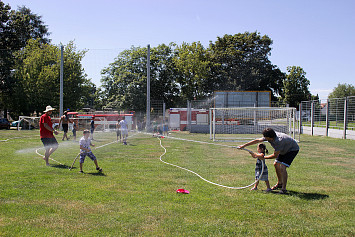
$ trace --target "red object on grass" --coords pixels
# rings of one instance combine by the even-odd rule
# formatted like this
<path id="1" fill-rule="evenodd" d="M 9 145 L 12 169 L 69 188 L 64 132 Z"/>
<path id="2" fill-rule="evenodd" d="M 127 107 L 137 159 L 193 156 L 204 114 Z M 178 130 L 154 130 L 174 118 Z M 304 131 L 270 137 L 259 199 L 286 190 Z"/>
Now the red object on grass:
<path id="1" fill-rule="evenodd" d="M 189 191 L 184 189 L 177 189 L 176 192 L 179 193 L 189 194 Z"/>

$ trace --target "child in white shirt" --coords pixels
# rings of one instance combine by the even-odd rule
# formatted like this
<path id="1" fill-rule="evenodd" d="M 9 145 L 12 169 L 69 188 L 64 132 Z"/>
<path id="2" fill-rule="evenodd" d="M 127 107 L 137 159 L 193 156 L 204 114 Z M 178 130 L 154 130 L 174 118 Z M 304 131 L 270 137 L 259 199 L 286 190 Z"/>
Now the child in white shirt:
<path id="1" fill-rule="evenodd" d="M 83 134 L 84 136 L 80 139 L 79 143 L 80 147 L 80 173 L 84 173 L 82 167 L 83 169 L 83 164 L 85 160 L 86 155 L 87 156 L 92 160 L 93 160 L 96 166 L 96 170 L 100 172 L 102 172 L 102 170 L 98 165 L 97 160 L 94 154 L 92 153 L 90 145 L 91 146 L 95 146 L 95 145 L 91 143 L 90 135 L 90 131 L 88 130 L 84 130 Z"/>

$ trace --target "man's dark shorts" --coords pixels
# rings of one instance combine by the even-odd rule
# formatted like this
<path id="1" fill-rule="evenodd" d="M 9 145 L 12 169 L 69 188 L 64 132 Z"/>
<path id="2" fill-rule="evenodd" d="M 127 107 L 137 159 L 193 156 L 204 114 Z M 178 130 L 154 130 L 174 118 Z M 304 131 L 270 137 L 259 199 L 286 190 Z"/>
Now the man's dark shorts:
<path id="1" fill-rule="evenodd" d="M 285 165 L 287 167 L 289 167 L 298 153 L 300 151 L 291 151 L 283 155 L 280 154 L 276 159 L 275 162 Z"/>
<path id="2" fill-rule="evenodd" d="M 62 126 L 64 133 L 67 133 L 68 131 L 68 124 L 62 124 Z"/>
<path id="3" fill-rule="evenodd" d="M 58 145 L 58 143 L 55 137 L 51 138 L 41 138 L 41 140 L 45 148 L 57 147 Z"/>

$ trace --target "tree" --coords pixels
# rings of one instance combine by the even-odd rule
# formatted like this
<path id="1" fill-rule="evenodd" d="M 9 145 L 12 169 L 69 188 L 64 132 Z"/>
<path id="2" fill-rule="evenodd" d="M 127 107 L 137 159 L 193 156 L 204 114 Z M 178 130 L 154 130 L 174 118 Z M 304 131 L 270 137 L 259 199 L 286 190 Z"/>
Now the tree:
<path id="1" fill-rule="evenodd" d="M 344 83 L 344 84 L 339 83 L 328 96 L 328 99 L 338 98 L 342 98 L 350 96 L 355 96 L 355 89 L 354 85 Z"/>
<path id="2" fill-rule="evenodd" d="M 147 48 L 133 47 L 129 50 L 125 50 L 119 54 L 115 61 L 102 71 L 102 91 L 105 95 L 103 98 L 103 103 L 113 108 L 140 111 L 144 111 L 146 108 L 147 72 Z M 164 100 L 170 108 L 179 97 L 179 90 L 175 82 L 176 72 L 173 65 L 174 49 L 174 44 L 166 45 L 163 44 L 151 49 L 151 100 Z"/>
<path id="3" fill-rule="evenodd" d="M 202 99 L 212 94 L 213 92 L 213 83 L 211 80 L 211 72 L 210 67 L 211 63 L 208 57 L 207 51 L 200 42 L 194 42 L 191 44 L 184 43 L 176 49 L 177 53 L 174 58 L 174 62 L 179 74 L 177 81 L 179 85 L 181 91 L 181 95 L 184 100 Z"/>
<path id="4" fill-rule="evenodd" d="M 146 59 L 147 51 L 145 48 L 133 47 L 129 50 L 125 50 L 120 53 L 114 62 L 102 70 L 102 80 L 101 78 L 102 86 L 102 92 L 104 93 L 103 102 L 106 106 L 119 109 L 144 110 L 145 106 L 146 84 Z"/>
<path id="5" fill-rule="evenodd" d="M 225 35 L 222 37 L 218 37 L 215 43 L 210 42 L 209 51 L 210 59 L 213 64 L 212 73 L 214 86 L 215 90 L 265 90 L 272 91 L 274 95 L 281 94 L 282 80 L 286 77 L 274 64 L 273 66 L 268 58 L 270 54 L 272 41 L 267 35 L 262 36 L 257 32 L 250 33 L 248 32 L 232 35 Z"/>
<path id="6" fill-rule="evenodd" d="M 288 75 L 287 73 L 286 78 L 283 82 L 283 89 L 282 98 L 284 102 L 289 104 L 291 107 L 295 107 L 298 108 L 300 102 L 303 101 L 308 100 L 311 98 L 311 94 L 309 91 L 308 86 L 310 85 L 310 81 L 305 77 L 306 73 L 301 67 L 297 66 L 289 66 L 288 68 L 287 66 Z"/>
<path id="7" fill-rule="evenodd" d="M 43 111 L 43 107 L 49 104 L 58 107 L 60 94 L 59 90 L 60 84 L 60 47 L 50 44 L 42 43 L 38 40 L 29 40 L 26 47 L 16 53 L 15 56 L 16 61 L 13 73 L 14 82 L 13 93 L 9 102 L 12 108 L 12 115 L 29 115 L 35 111 L 39 112 Z M 81 61 L 85 54 L 85 51 L 77 51 L 73 41 L 64 47 L 64 66 L 63 89 L 63 103 L 65 108 L 69 108 L 73 110 L 80 108 L 88 101 L 93 89 L 94 85 L 87 79 L 85 74 L 81 65 Z"/>
<path id="8" fill-rule="evenodd" d="M 41 17 L 31 12 L 31 10 L 25 7 L 21 7 L 17 11 L 11 10 L 10 5 L 6 5 L 0 0 L 0 108 L 4 108 L 6 113 L 6 108 L 9 108 L 9 102 L 13 93 L 14 85 L 13 71 L 15 62 L 14 53 L 23 48 L 29 39 L 39 39 L 40 42 L 44 43 L 48 43 L 51 41 L 46 37 L 49 35 L 47 27 L 41 19 Z"/>
<path id="9" fill-rule="evenodd" d="M 176 44 L 172 43 L 168 45 L 162 44 L 152 48 L 150 58 L 151 70 L 151 96 L 152 100 L 165 101 L 167 108 L 174 107 L 182 104 L 183 98 L 181 95 L 181 91 L 177 83 L 179 77 L 179 73 L 176 67 L 174 60 L 176 56 Z"/>

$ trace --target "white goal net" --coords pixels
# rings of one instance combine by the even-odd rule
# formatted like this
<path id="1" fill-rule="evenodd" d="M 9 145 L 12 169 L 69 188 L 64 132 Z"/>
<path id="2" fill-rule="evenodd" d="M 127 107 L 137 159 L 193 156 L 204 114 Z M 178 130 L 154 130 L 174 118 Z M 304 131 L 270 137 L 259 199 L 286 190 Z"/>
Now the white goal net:
<path id="1" fill-rule="evenodd" d="M 286 133 L 295 139 L 296 113 L 296 109 L 288 107 L 240 107 L 236 108 L 210 108 L 210 138 L 215 141 L 218 140 L 241 140 L 241 141 L 254 139 L 260 137 L 260 135 L 265 128 L 272 128 L 276 131 Z"/>

